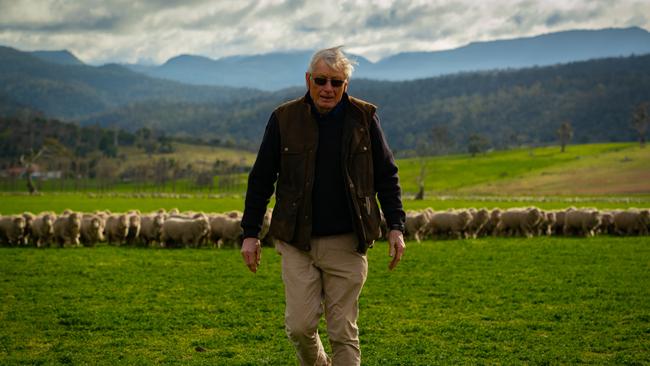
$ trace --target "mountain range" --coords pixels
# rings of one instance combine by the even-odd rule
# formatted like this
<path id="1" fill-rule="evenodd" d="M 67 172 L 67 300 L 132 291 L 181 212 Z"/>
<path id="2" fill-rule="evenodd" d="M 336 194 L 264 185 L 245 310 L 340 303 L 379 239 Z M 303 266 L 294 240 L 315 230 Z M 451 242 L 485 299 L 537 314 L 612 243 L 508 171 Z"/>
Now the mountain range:
<path id="1" fill-rule="evenodd" d="M 472 43 L 466 46 L 446 51 L 401 53 L 382 59 L 375 63 L 357 55 L 349 55 L 358 62 L 353 77 L 382 80 L 410 80 L 460 72 L 540 66 L 607 57 L 615 57 L 650 53 L 650 32 L 640 28 L 581 30 L 560 32 L 525 38 Z M 283 53 L 274 53 L 261 55 L 228 57 L 216 60 L 200 56 L 186 55 L 174 57 L 162 65 L 146 67 L 135 65 L 125 65 L 133 70 L 155 77 L 200 85 L 218 85 L 255 88 L 265 90 L 277 90 L 287 87 L 304 85 L 304 72 L 314 50 Z"/>
<path id="2" fill-rule="evenodd" d="M 457 49 L 429 52 L 408 52 L 395 54 L 373 63 L 362 56 L 350 55 L 357 63 L 353 77 L 392 81 L 417 79 L 453 73 L 486 70 L 531 67 L 608 57 L 615 57 L 650 53 L 650 32 L 637 27 L 619 29 L 577 30 L 552 33 L 531 37 L 471 43 Z M 270 91 L 304 84 L 304 71 L 314 51 L 305 50 L 291 52 L 233 56 L 215 59 L 197 55 L 181 55 L 173 57 L 161 65 L 124 64 L 128 69 L 153 77 L 172 80 L 195 85 L 212 85 L 253 88 Z M 42 59 L 69 65 L 78 65 L 82 62 L 67 51 L 39 51 L 31 53 Z"/>
<path id="3" fill-rule="evenodd" d="M 383 127 L 391 146 L 400 151 L 412 150 L 431 139 L 432 128 L 444 129 L 448 150 L 461 150 L 470 136 L 479 134 L 489 140 L 493 147 L 503 147 L 524 143 L 548 143 L 556 140 L 555 132 L 560 123 L 569 121 L 575 129 L 574 140 L 582 142 L 619 141 L 635 139 L 634 131 L 629 127 L 632 112 L 638 103 L 650 100 L 650 55 L 621 57 L 628 54 L 641 54 L 650 41 L 644 42 L 649 32 L 638 28 L 610 30 L 565 32 L 526 39 L 480 43 L 445 53 L 447 57 L 464 54 L 466 62 L 477 68 L 493 65 L 489 70 L 467 71 L 417 79 L 397 81 L 362 79 L 364 69 L 383 67 L 392 63 L 401 63 L 400 72 L 416 74 L 419 59 L 442 57 L 441 53 L 422 53 L 402 54 L 374 63 L 362 59 L 350 87 L 350 93 L 378 105 Z M 144 127 L 163 131 L 170 135 L 222 141 L 252 149 L 259 143 L 270 113 L 281 102 L 304 95 L 303 81 L 297 82 L 297 86 L 271 92 L 258 89 L 226 86 L 196 85 L 151 76 L 148 70 L 116 64 L 97 66 L 85 65 L 69 51 L 26 52 L 0 46 L 0 115 L 23 115 L 35 110 L 45 116 L 86 125 L 122 128 L 131 132 Z M 253 56 L 240 56 L 217 60 L 191 56 L 178 57 L 161 66 L 176 67 L 179 75 L 188 64 L 192 65 L 195 77 L 205 75 L 201 69 L 212 67 L 215 63 L 232 65 L 229 72 L 218 77 L 250 79 L 267 75 L 266 81 L 278 86 L 306 67 L 311 51 Z M 549 57 L 539 56 L 534 66 L 515 68 L 515 62 L 534 62 L 534 58 L 507 56 L 519 49 L 519 55 L 532 54 L 543 44 L 549 44 Z M 583 35 L 600 36 L 601 54 L 616 53 L 609 58 L 594 57 L 598 47 L 586 41 Z M 543 66 L 537 65 L 560 57 L 572 62 Z M 598 58 L 588 61 L 574 61 L 575 56 Z M 500 57 L 511 64 L 494 63 Z M 622 34 L 628 34 L 628 41 L 621 40 Z"/>

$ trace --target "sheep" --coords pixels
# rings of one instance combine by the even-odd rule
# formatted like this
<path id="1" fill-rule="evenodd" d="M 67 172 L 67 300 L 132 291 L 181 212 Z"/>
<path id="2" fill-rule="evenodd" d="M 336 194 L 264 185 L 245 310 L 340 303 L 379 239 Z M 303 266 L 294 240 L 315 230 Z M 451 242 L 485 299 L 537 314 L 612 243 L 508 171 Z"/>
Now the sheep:
<path id="1" fill-rule="evenodd" d="M 601 218 L 600 214 L 597 210 L 587 209 L 581 209 L 579 210 L 575 210 L 567 211 L 565 215 L 564 228 L 564 235 L 581 235 L 587 237 L 595 235 L 595 231 L 601 223 Z"/>
<path id="2" fill-rule="evenodd" d="M 549 236 L 553 234 L 553 227 L 556 222 L 556 213 L 552 211 L 542 211 L 542 219 L 539 224 L 537 228 L 537 234 L 540 235 Z"/>
<path id="3" fill-rule="evenodd" d="M 105 234 L 108 244 L 116 243 L 118 245 L 125 243 L 129 228 L 128 216 L 124 214 L 111 214 L 106 220 Z"/>
<path id="4" fill-rule="evenodd" d="M 500 220 L 501 215 L 502 211 L 498 208 L 494 208 L 490 213 L 489 219 L 477 233 L 477 236 L 481 237 L 484 236 L 492 236 L 496 234 L 496 228 Z"/>
<path id="5" fill-rule="evenodd" d="M 516 235 L 523 236 L 531 238 L 535 232 L 536 227 L 538 226 L 542 219 L 542 214 L 540 210 L 534 207 L 526 209 L 509 209 L 501 213 L 499 224 L 497 226 L 496 230 L 499 235 L 507 236 Z"/>
<path id="6" fill-rule="evenodd" d="M 57 217 L 53 224 L 54 232 L 54 242 L 58 244 L 61 248 L 65 245 L 80 246 L 79 236 L 80 238 L 81 218 L 82 218 L 81 214 L 75 212 L 71 212 L 66 215 L 63 214 Z"/>
<path id="7" fill-rule="evenodd" d="M 210 230 L 210 224 L 206 217 L 191 219 L 173 217 L 164 221 L 162 228 L 161 239 L 161 245 L 166 247 L 178 244 L 182 244 L 185 246 L 193 246 L 198 245 L 202 238 L 209 234 Z"/>
<path id="8" fill-rule="evenodd" d="M 615 230 L 614 217 L 616 211 L 605 211 L 601 213 L 601 224 L 597 229 L 597 233 L 602 234 L 606 234 L 611 235 L 615 234 Z"/>
<path id="9" fill-rule="evenodd" d="M 32 232 L 31 230 L 32 240 L 33 244 L 39 247 L 53 243 L 54 233 L 54 222 L 56 219 L 56 214 L 49 212 L 43 212 L 36 216 L 32 224 Z"/>
<path id="10" fill-rule="evenodd" d="M 260 231 L 259 236 L 260 240 L 263 245 L 272 246 L 273 244 L 273 239 L 268 235 L 273 212 L 272 208 L 268 208 L 265 213 L 263 220 L 262 227 Z"/>
<path id="11" fill-rule="evenodd" d="M 139 236 L 141 241 L 145 246 L 149 246 L 151 243 L 155 243 L 160 244 L 162 230 L 162 226 L 165 220 L 164 214 L 159 214 L 154 214 L 145 215 L 141 216 L 141 224 Z"/>
<path id="12" fill-rule="evenodd" d="M 477 238 L 479 232 L 483 227 L 490 219 L 490 212 L 484 208 L 479 210 L 471 209 L 469 211 L 472 215 L 472 219 L 464 231 L 465 238 Z"/>
<path id="13" fill-rule="evenodd" d="M 552 225 L 552 233 L 556 235 L 563 235 L 564 233 L 564 226 L 566 214 L 567 212 L 576 210 L 576 208 L 574 207 L 570 207 L 563 210 L 560 210 L 554 211 L 556 218 L 555 224 Z"/>
<path id="14" fill-rule="evenodd" d="M 33 241 L 31 237 L 32 235 L 32 224 L 35 218 L 34 214 L 30 212 L 24 212 L 22 215 L 25 220 L 25 226 L 23 235 L 22 242 L 21 244 L 26 245 L 29 241 Z"/>
<path id="15" fill-rule="evenodd" d="M 460 239 L 464 231 L 472 219 L 472 215 L 466 210 L 456 211 L 436 212 L 432 215 L 428 225 L 428 230 L 432 235 L 437 236 L 454 237 Z"/>
<path id="16" fill-rule="evenodd" d="M 234 245 L 238 244 L 243 234 L 243 231 L 241 227 L 241 218 L 233 218 L 225 214 L 214 214 L 209 217 L 210 231 L 210 240 L 220 248 L 225 244 L 229 244 Z"/>
<path id="17" fill-rule="evenodd" d="M 141 226 L 141 219 L 139 211 L 135 210 L 128 213 L 128 230 L 127 235 L 125 239 L 126 244 L 133 245 L 138 238 L 140 232 Z"/>
<path id="18" fill-rule="evenodd" d="M 646 209 L 641 210 L 631 209 L 630 210 L 622 211 L 615 214 L 613 218 L 614 220 L 614 226 L 616 234 L 623 235 L 648 235 L 650 224 L 650 210 Z"/>
<path id="19" fill-rule="evenodd" d="M 411 240 L 415 239 L 419 243 L 423 234 L 429 219 L 428 214 L 425 212 L 410 211 L 406 213 L 405 232 L 405 240 Z"/>
<path id="20" fill-rule="evenodd" d="M 241 211 L 237 210 L 233 210 L 224 213 L 225 215 L 231 218 L 242 218 L 243 214 Z"/>
<path id="21" fill-rule="evenodd" d="M 13 215 L 9 216 L 4 216 L 0 217 L 0 244 L 6 245 L 7 244 L 12 246 L 19 245 L 23 243 L 23 239 L 25 227 L 26 226 L 24 217 L 20 215 Z"/>
<path id="22" fill-rule="evenodd" d="M 83 215 L 81 222 L 80 235 L 80 239 L 81 243 L 85 246 L 92 246 L 99 242 L 104 241 L 104 237 L 103 233 L 105 228 L 103 221 L 100 216 L 92 215 Z"/>

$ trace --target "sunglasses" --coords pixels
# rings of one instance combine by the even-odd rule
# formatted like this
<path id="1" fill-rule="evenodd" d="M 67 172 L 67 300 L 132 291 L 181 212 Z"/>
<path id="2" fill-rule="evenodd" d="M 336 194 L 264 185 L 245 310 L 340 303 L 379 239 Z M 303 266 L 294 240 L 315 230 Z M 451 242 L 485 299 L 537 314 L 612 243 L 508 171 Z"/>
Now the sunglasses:
<path id="1" fill-rule="evenodd" d="M 315 83 L 316 84 L 320 86 L 325 86 L 329 80 L 330 83 L 332 87 L 336 88 L 340 87 L 344 84 L 345 80 L 336 79 L 332 79 L 323 77 L 316 77 L 310 76 L 311 78 Z"/>

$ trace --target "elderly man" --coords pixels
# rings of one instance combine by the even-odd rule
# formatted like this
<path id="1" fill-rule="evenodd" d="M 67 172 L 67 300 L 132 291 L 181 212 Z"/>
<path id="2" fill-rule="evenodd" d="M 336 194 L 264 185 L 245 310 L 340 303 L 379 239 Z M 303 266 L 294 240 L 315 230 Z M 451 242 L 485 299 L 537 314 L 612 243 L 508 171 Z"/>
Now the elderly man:
<path id="1" fill-rule="evenodd" d="M 270 117 L 256 161 L 250 173 L 242 223 L 244 238 L 241 251 L 245 264 L 255 273 L 261 258 L 261 246 L 258 238 L 265 211 L 275 187 L 276 202 L 271 222 L 270 233 L 276 240 L 276 249 L 282 256 L 282 273 L 286 299 L 285 322 L 287 334 L 294 346 L 301 365 L 360 365 L 360 350 L 357 324 L 359 296 L 367 276 L 366 251 L 381 234 L 378 198 L 388 226 L 389 255 L 393 256 L 388 268 L 393 269 L 401 259 L 405 246 L 403 239 L 405 216 L 402 206 L 397 167 L 379 124 L 375 106 L 346 94 L 353 66 L 339 47 L 316 51 L 304 76 L 308 91 L 304 97 L 280 105 Z M 317 329 L 323 309 L 327 320 L 327 330 L 333 353 L 331 361 L 324 351 Z"/>

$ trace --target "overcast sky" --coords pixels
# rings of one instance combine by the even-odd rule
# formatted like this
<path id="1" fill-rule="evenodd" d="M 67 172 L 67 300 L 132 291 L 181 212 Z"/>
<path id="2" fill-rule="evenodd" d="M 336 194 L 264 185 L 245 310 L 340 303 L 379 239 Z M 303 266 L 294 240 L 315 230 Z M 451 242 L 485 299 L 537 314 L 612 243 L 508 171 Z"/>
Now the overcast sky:
<path id="1" fill-rule="evenodd" d="M 365 56 L 373 61 L 402 51 L 427 51 L 455 48 L 471 42 L 521 37 L 572 29 L 594 29 L 638 26 L 650 31 L 650 0 L 455 0 L 451 1 L 331 0 L 234 0 L 230 1 L 204 0 L 0 0 L 0 44 L 27 51 L 68 49 L 86 63 L 126 62 L 161 63 L 178 54 L 202 55 L 215 59 L 229 55 L 266 53 L 275 51 L 306 50 L 344 44 L 348 52 Z"/>

